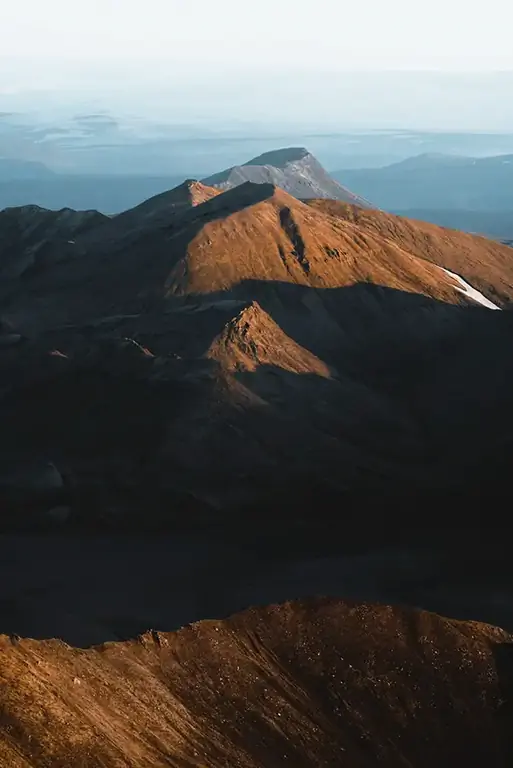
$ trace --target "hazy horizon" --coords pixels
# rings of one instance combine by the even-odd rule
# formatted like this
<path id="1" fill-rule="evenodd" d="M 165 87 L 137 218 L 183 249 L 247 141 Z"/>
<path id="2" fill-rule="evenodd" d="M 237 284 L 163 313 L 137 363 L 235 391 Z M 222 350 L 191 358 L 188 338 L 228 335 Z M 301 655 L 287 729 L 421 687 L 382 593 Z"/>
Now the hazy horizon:
<path id="1" fill-rule="evenodd" d="M 50 117 L 71 116 L 81 111 L 108 113 L 168 123 L 212 123 L 212 127 L 234 123 L 275 127 L 300 126 L 317 130 L 411 129 L 418 130 L 513 131 L 513 70 L 500 72 L 368 71 L 293 74 L 282 70 L 270 76 L 259 72 L 241 72 L 228 78 L 221 71 L 211 70 L 201 75 L 183 77 L 169 62 L 163 62 L 155 69 L 171 71 L 168 81 L 138 71 L 130 72 L 129 62 L 122 72 L 105 67 L 103 78 L 96 80 L 95 68 L 74 62 L 75 70 L 61 61 L 62 80 L 43 79 L 31 81 L 30 70 L 37 68 L 27 60 L 20 63 L 9 60 L 11 71 L 26 72 L 27 78 L 10 76 L 5 60 L 0 63 L 0 112 L 31 112 Z"/>
<path id="2" fill-rule="evenodd" d="M 513 130 L 513 53 L 509 29 L 513 14 L 504 0 L 489 0 L 484 15 L 481 7 L 473 9 L 459 0 L 450 3 L 434 0 L 427 9 L 412 9 L 407 0 L 372 1 L 353 7 L 334 0 L 325 0 L 314 15 L 304 2 L 261 0 L 257 7 L 243 13 L 236 0 L 221 0 L 214 5 L 206 0 L 148 0 L 142 5 L 134 0 L 94 0 L 83 6 L 71 5 L 63 0 L 26 0 L 3 10 L 0 31 L 0 111 L 38 112 L 58 117 L 78 109 L 105 111 L 169 123 L 213 123 L 248 122 L 264 126 L 298 125 L 332 129 L 398 128 L 434 130 Z"/>

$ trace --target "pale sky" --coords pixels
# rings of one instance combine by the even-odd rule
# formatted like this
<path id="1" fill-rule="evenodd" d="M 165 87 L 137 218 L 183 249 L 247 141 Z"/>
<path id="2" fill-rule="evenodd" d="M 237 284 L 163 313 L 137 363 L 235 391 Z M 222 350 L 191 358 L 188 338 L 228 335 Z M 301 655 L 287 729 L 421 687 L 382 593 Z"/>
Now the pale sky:
<path id="1" fill-rule="evenodd" d="M 0 0 L 0 110 L 57 112 L 96 109 L 182 122 L 250 120 L 265 123 L 306 123 L 343 125 L 513 129 L 513 6 L 510 0 L 295 0 L 63 0 Z"/>
<path id="2" fill-rule="evenodd" d="M 183 76 L 202 67 L 272 70 L 276 65 L 316 72 L 355 69 L 415 69 L 424 68 L 469 70 L 513 69 L 513 9 L 509 0 L 350 0 L 202 0 L 17 0 L 3 3 L 0 12 L 0 56 L 36 58 L 43 69 L 50 66 L 50 59 L 82 59 L 92 64 L 106 58 L 142 63 L 153 58 L 163 58 L 181 64 Z"/>

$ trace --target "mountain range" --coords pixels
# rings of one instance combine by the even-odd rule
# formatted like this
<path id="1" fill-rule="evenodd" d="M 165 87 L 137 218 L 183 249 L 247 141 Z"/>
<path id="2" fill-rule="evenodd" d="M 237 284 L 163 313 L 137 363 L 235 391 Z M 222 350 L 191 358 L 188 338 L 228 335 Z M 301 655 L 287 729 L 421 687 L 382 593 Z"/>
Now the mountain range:
<path id="1" fill-rule="evenodd" d="M 397 163 L 380 168 L 349 169 L 333 172 L 334 178 L 340 179 L 359 194 L 369 198 L 377 205 L 391 211 L 414 209 L 449 209 L 493 212 L 513 210 L 513 195 L 511 191 L 511 181 L 513 177 L 513 154 L 477 158 L 428 153 L 408 158 Z"/>
<path id="2" fill-rule="evenodd" d="M 504 505 L 509 490 L 513 427 L 513 313 L 513 250 L 502 243 L 381 212 L 330 180 L 312 156 L 297 148 L 259 157 L 203 182 L 191 179 L 113 217 L 94 211 L 46 210 L 34 205 L 0 211 L 0 585 L 0 756 L 5 766 L 199 766 L 339 765 L 342 754 L 355 766 L 508 765 L 512 752 L 511 568 Z M 472 620 L 496 622 L 501 630 Z"/>
<path id="3" fill-rule="evenodd" d="M 51 209 L 56 209 L 72 207 L 97 209 L 107 214 L 118 214 L 150 197 L 154 197 L 183 182 L 183 176 L 114 176 L 77 176 L 51 173 L 49 169 L 36 163 L 24 162 L 19 164 L 2 186 L 0 162 L 0 206 L 13 207 L 23 207 L 23 202 L 37 203 Z M 270 152 L 253 159 L 241 166 L 232 167 L 204 180 L 205 185 L 227 190 L 246 181 L 257 183 L 273 183 L 298 198 L 312 198 L 316 197 L 336 199 L 364 206 L 369 204 L 332 179 L 318 161 L 305 148 L 289 148 Z"/>
<path id="4" fill-rule="evenodd" d="M 495 466 L 509 432 L 509 313 L 488 311 L 507 306 L 513 297 L 513 268 L 509 246 L 334 200 L 315 198 L 301 201 L 273 184 L 245 181 L 234 187 L 232 170 L 229 190 L 191 180 L 113 218 L 96 212 L 46 211 L 34 206 L 0 212 L 4 388 L 0 405 L 4 426 L 0 447 L 4 460 L 53 461 L 71 478 L 79 508 L 82 488 L 117 455 L 112 483 L 123 494 L 158 487 L 156 508 L 169 491 L 203 512 L 266 504 L 293 489 L 315 487 L 321 475 L 327 510 L 341 494 L 406 493 L 467 487 L 469 466 L 480 466 Z M 276 168 L 290 186 L 306 176 L 303 163 L 317 170 L 311 158 L 305 155 Z M 269 157 L 244 167 L 267 178 Z M 493 399 L 483 398 L 483 377 L 496 388 Z M 130 438 L 130 412 L 138 413 L 136 437 Z M 88 396 L 87 377 L 91 377 L 97 396 Z M 95 514 L 103 515 L 100 499 Z M 455 397 L 462 386 L 466 397 Z"/>
<path id="5" fill-rule="evenodd" d="M 0 158 L 0 182 L 11 182 L 21 180 L 27 180 L 34 181 L 42 179 L 52 179 L 56 175 L 46 166 L 42 162 L 4 158 Z"/>
<path id="6" fill-rule="evenodd" d="M 502 241 L 513 239 L 513 204 L 509 196 L 512 155 L 499 155 L 480 158 L 431 152 L 409 157 L 386 167 L 355 168 L 358 147 L 371 139 L 379 143 L 379 136 L 358 138 L 341 135 L 340 146 L 350 145 L 356 153 L 347 170 L 335 171 L 333 179 L 309 152 L 301 147 L 267 152 L 250 161 L 205 178 L 204 183 L 226 189 L 245 180 L 272 183 L 301 198 L 316 196 L 342 200 L 362 206 L 373 205 L 396 214 L 486 236 Z M 153 171 L 130 173 L 130 166 L 120 160 L 116 167 L 123 169 L 123 174 L 113 172 L 105 161 L 94 173 L 91 167 L 87 173 L 57 173 L 38 161 L 6 158 L 0 161 L 0 208 L 33 204 L 56 210 L 66 207 L 78 209 L 95 209 L 110 215 L 119 213 L 180 184 L 201 161 L 191 158 L 189 168 L 179 173 L 185 162 L 183 158 L 173 167 L 168 162 Z M 80 121 L 81 130 L 112 128 L 113 122 L 95 121 Z M 411 135 L 411 141 L 432 144 L 435 139 Z M 212 138 L 208 147 L 212 152 L 216 143 Z M 135 148 L 130 144 L 124 148 L 134 154 Z M 393 137 L 384 136 L 381 140 L 391 142 Z M 109 146 L 109 151 L 116 152 L 116 145 Z M 333 143 L 337 137 L 324 137 Z M 94 141 L 89 151 L 96 151 Z M 44 144 L 50 140 L 44 133 Z M 74 137 L 79 142 L 86 138 Z"/>

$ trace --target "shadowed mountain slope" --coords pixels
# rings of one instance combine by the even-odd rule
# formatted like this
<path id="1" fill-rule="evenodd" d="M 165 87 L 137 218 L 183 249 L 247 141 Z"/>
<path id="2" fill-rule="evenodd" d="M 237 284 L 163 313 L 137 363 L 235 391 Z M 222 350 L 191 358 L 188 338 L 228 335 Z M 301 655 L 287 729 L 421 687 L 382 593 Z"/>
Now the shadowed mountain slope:
<path id="1" fill-rule="evenodd" d="M 73 255 L 10 278 L 1 311 L 5 320 L 0 452 L 9 461 L 54 463 L 65 476 L 72 509 L 70 520 L 111 519 L 114 526 L 137 515 L 150 487 L 155 516 L 144 519 L 177 522 L 182 504 L 223 515 L 240 507 L 289 504 L 320 484 L 327 512 L 340 502 L 340 494 L 407 493 L 468 490 L 465 475 L 472 470 L 475 483 L 494 482 L 488 472 L 500 473 L 505 444 L 510 437 L 510 313 L 490 312 L 485 298 L 446 268 L 457 263 L 461 244 L 479 266 L 492 256 L 505 272 L 492 271 L 487 291 L 506 282 L 508 248 L 473 238 L 326 201 L 304 203 L 272 185 L 247 183 L 220 194 L 193 182 L 146 204 L 145 209 L 101 222 L 75 237 Z M 14 240 L 10 258 L 26 259 L 25 241 Z"/>
<path id="2" fill-rule="evenodd" d="M 274 184 L 247 182 L 224 192 L 189 182 L 117 217 L 23 209 L 0 213 L 0 652 L 0 763 L 8 768 L 107 768 L 173 765 L 188 768 L 342 765 L 509 767 L 511 762 L 512 637 L 507 631 L 412 610 L 359 602 L 400 602 L 513 627 L 511 559 L 503 512 L 509 492 L 513 451 L 513 312 L 500 311 L 511 297 L 510 248 L 329 200 L 302 202 Z M 272 605 L 219 619 L 261 601 Z"/>
<path id="3" fill-rule="evenodd" d="M 221 191 L 212 187 L 208 187 L 197 181 L 188 179 L 179 186 L 148 199 L 137 206 L 118 215 L 115 221 L 120 230 L 124 227 L 136 227 L 141 228 L 149 226 L 165 225 L 169 221 L 169 217 L 178 214 L 183 211 L 201 204 L 218 195 Z"/>
<path id="4" fill-rule="evenodd" d="M 320 288 L 332 288 L 364 281 L 421 293 L 447 301 L 459 301 L 455 281 L 420 256 L 420 247 L 413 253 L 405 248 L 400 231 L 397 238 L 364 234 L 361 225 L 304 204 L 272 185 L 247 183 L 220 196 L 200 186 L 201 197 L 211 198 L 198 205 L 190 204 L 190 188 L 184 187 L 169 194 L 174 202 L 163 205 L 160 198 L 147 202 L 145 210 L 135 209 L 87 231 L 73 242 L 72 257 L 61 259 L 53 269 L 40 270 L 6 286 L 13 292 L 12 310 L 6 301 L 4 312 L 9 312 L 19 325 L 41 328 L 65 320 L 74 322 L 110 314 L 133 312 L 170 297 L 233 291 L 239 296 L 238 285 L 247 280 L 278 281 Z M 11 248 L 21 266 L 32 255 L 32 246 L 15 240 Z M 450 252 L 454 246 L 441 233 L 442 248 Z M 50 231 L 47 242 L 54 243 L 54 234 Z M 185 201 L 177 212 L 176 199 Z"/>
<path id="5" fill-rule="evenodd" d="M 0 276 L 2 293 L 9 285 L 10 281 L 27 273 L 50 268 L 60 261 L 73 259 L 75 239 L 90 230 L 101 228 L 102 224 L 107 221 L 106 217 L 96 211 L 75 211 L 68 209 L 57 211 L 49 211 L 34 205 L 20 208 L 8 208 L 0 211 Z"/>

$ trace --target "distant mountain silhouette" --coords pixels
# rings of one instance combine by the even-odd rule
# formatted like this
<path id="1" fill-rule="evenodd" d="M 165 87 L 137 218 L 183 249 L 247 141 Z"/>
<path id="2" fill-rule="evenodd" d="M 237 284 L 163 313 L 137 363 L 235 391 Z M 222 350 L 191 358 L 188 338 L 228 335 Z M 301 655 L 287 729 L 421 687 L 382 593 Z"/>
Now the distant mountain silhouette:
<path id="1" fill-rule="evenodd" d="M 495 211 L 469 210 L 450 208 L 445 209 L 415 208 L 409 208 L 404 210 L 398 209 L 391 211 L 400 216 L 432 223 L 442 226 L 503 241 L 513 240 L 513 209 L 505 211 L 499 210 Z"/>
<path id="2" fill-rule="evenodd" d="M 54 179 L 56 174 L 41 162 L 17 159 L 9 158 L 0 158 L 0 183 L 10 182 L 22 180 L 28 180 L 32 181 L 44 179 Z"/>
<path id="3" fill-rule="evenodd" d="M 476 162 L 474 158 L 457 155 L 451 155 L 434 152 L 429 152 L 407 158 L 386 167 L 404 171 L 418 171 L 432 168 L 437 166 L 450 167 L 458 167 L 467 166 Z"/>
<path id="4" fill-rule="evenodd" d="M 165 192 L 183 181 L 185 175 L 88 175 L 54 174 L 28 178 L 24 177 L 12 178 L 4 180 L 0 172 L 0 209 L 7 207 L 24 206 L 35 204 L 48 209 L 58 210 L 69 207 L 79 210 L 95 209 L 105 214 L 117 214 L 137 205 L 152 196 Z"/>
<path id="5" fill-rule="evenodd" d="M 381 208 L 391 211 L 455 209 L 461 211 L 477 211 L 495 213 L 513 211 L 513 155 L 506 155 L 478 158 L 436 153 L 426 153 L 384 167 L 341 170 L 332 173 L 333 177 L 341 183 L 346 184 L 357 194 L 364 196 Z"/>
<path id="6" fill-rule="evenodd" d="M 204 179 L 204 183 L 224 190 L 231 189 L 248 181 L 255 183 L 272 183 L 298 199 L 319 198 L 329 198 L 364 206 L 370 205 L 367 201 L 342 186 L 331 177 L 314 157 L 304 148 L 285 148 L 265 153 L 240 166 L 236 166 Z"/>

